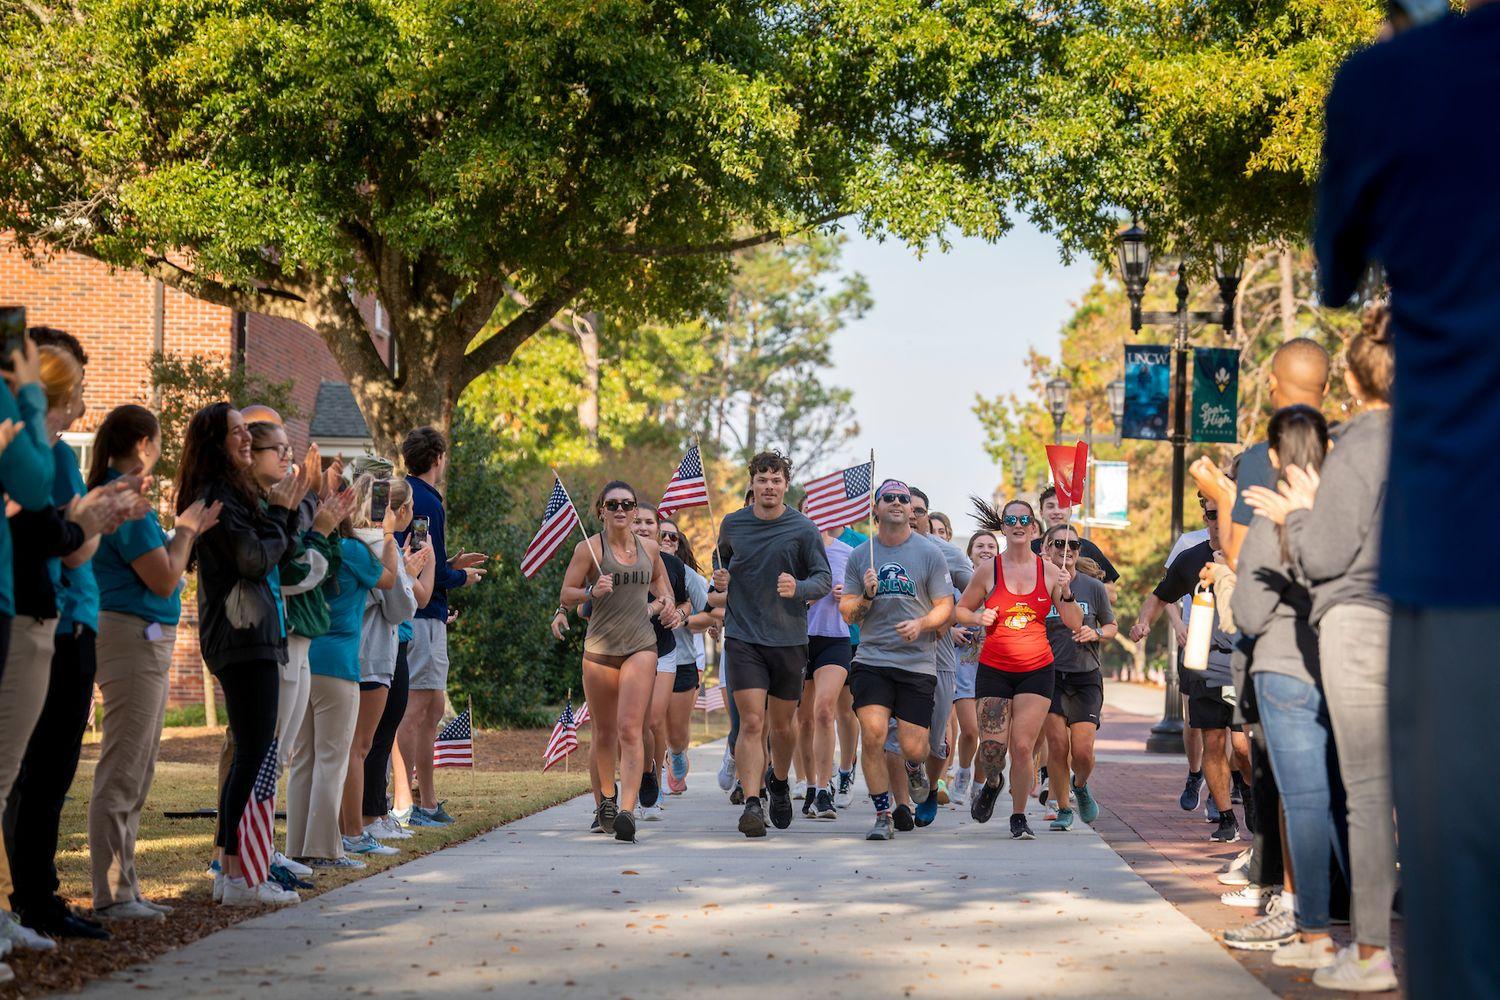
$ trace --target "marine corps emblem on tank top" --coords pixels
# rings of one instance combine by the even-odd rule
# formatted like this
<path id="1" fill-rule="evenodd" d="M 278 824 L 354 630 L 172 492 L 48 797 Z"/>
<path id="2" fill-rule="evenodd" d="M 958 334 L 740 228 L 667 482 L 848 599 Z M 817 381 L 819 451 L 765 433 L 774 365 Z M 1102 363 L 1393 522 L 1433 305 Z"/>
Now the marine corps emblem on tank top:
<path id="1" fill-rule="evenodd" d="M 1038 616 L 1035 610 L 1027 604 L 1017 603 L 1002 613 L 999 622 L 1003 627 L 1017 631 L 1022 631 L 1032 622 L 1036 620 Z"/>

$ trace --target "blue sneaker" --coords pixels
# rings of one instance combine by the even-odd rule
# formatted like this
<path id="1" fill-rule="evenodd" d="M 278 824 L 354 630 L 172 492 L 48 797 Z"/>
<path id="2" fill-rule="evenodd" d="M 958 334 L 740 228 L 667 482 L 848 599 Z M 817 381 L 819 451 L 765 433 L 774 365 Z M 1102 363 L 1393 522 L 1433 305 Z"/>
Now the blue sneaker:
<path id="1" fill-rule="evenodd" d="M 1221 813 L 1210 796 L 1205 812 L 1206 822 L 1212 824 L 1220 823 Z"/>
<path id="2" fill-rule="evenodd" d="M 420 828 L 441 828 L 448 825 L 435 819 L 425 810 L 418 806 L 413 806 L 405 822 L 406 826 Z"/>
<path id="3" fill-rule="evenodd" d="M 294 874 L 287 868 L 279 864 L 271 864 L 268 869 L 268 877 L 284 889 L 291 891 L 300 889 L 309 890 L 315 888 L 313 883 L 300 878 Z"/>
<path id="4" fill-rule="evenodd" d="M 398 854 L 399 850 L 393 847 L 383 845 L 367 834 L 356 837 L 342 836 L 342 844 L 346 853 L 353 854 L 388 856 Z"/>
<path id="5" fill-rule="evenodd" d="M 1200 773 L 1196 775 L 1189 773 L 1184 790 L 1181 795 L 1179 801 L 1180 808 L 1184 811 L 1194 812 L 1199 806 L 1201 802 L 1204 783 L 1204 776 Z"/>
<path id="6" fill-rule="evenodd" d="M 439 801 L 435 809 L 429 811 L 429 814 L 432 818 L 445 825 L 454 823 L 455 819 L 447 813 L 444 807 L 445 801 Z"/>
<path id="7" fill-rule="evenodd" d="M 935 820 L 939 805 L 937 792 L 934 790 L 929 792 L 929 796 L 914 809 L 914 819 L 916 827 L 925 827 L 929 825 Z"/>
<path id="8" fill-rule="evenodd" d="M 1096 820 L 1099 812 L 1099 807 L 1086 784 L 1082 786 L 1073 785 L 1072 789 L 1078 808 L 1078 815 L 1083 823 L 1090 825 Z"/>
<path id="9" fill-rule="evenodd" d="M 1055 831 L 1066 831 L 1070 829 L 1074 820 L 1074 810 L 1071 808 L 1059 808 L 1056 814 L 1056 818 L 1051 821 L 1050 830 Z"/>
<path id="10" fill-rule="evenodd" d="M 674 777 L 680 781 L 684 780 L 687 776 L 689 772 L 689 762 L 685 752 L 670 751 L 670 757 L 671 771 Z"/>

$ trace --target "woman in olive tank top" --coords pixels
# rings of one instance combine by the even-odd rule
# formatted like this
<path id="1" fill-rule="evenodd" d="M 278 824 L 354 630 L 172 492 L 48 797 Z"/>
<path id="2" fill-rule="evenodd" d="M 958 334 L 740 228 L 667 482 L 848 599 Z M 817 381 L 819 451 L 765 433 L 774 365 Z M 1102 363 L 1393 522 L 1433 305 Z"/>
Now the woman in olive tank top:
<path id="1" fill-rule="evenodd" d="M 656 543 L 630 532 L 637 500 L 634 490 L 622 481 L 611 481 L 600 493 L 594 506 L 604 530 L 576 545 L 561 588 L 560 603 L 569 609 L 590 603 L 583 662 L 583 685 L 594 728 L 590 748 L 592 778 L 595 782 L 596 821 L 603 832 L 613 831 L 618 840 L 634 841 L 636 826 L 634 812 L 644 766 L 642 732 L 657 669 L 656 636 L 650 619 L 657 615 L 665 627 L 676 627 L 677 609 L 671 598 L 669 580 Z M 621 776 L 618 791 L 613 787 L 617 760 Z"/>

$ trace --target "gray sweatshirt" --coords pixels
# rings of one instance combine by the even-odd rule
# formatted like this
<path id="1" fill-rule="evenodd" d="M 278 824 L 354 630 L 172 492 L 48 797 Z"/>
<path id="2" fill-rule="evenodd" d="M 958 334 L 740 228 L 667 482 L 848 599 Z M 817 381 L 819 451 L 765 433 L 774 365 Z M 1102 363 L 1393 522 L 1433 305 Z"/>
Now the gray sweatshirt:
<path id="1" fill-rule="evenodd" d="M 1391 427 L 1390 409 L 1362 412 L 1347 423 L 1321 469 L 1321 483 L 1312 510 L 1291 512 L 1287 520 L 1291 550 L 1297 571 L 1310 585 L 1312 597 L 1311 621 L 1316 625 L 1331 607 L 1348 601 L 1389 610 L 1391 602 L 1377 590 L 1380 560 L 1379 540 L 1388 474 Z"/>
<path id="2" fill-rule="evenodd" d="M 776 520 L 761 519 L 752 508 L 743 508 L 723 518 L 719 543 L 721 563 L 730 573 L 724 630 L 727 637 L 764 646 L 796 646 L 808 644 L 807 604 L 831 592 L 832 579 L 820 532 L 805 515 L 788 507 Z M 798 581 L 793 598 L 782 598 L 776 593 L 777 578 L 787 572 Z"/>
<path id="3" fill-rule="evenodd" d="M 1315 684 L 1319 676 L 1317 635 L 1309 620 L 1312 598 L 1305 586 L 1297 580 L 1294 572 L 1282 563 L 1280 535 L 1277 525 L 1258 515 L 1252 521 L 1238 557 L 1236 583 L 1231 601 L 1234 620 L 1240 631 L 1255 640 L 1249 670 L 1251 674 L 1274 673 L 1290 676 L 1309 684 Z"/>
<path id="4" fill-rule="evenodd" d="M 388 590 L 371 589 L 363 615 L 359 655 L 362 681 L 373 681 L 389 685 L 393 678 L 398 648 L 398 626 L 413 616 L 417 609 L 412 580 L 407 573 L 403 558 L 397 556 L 397 583 Z"/>

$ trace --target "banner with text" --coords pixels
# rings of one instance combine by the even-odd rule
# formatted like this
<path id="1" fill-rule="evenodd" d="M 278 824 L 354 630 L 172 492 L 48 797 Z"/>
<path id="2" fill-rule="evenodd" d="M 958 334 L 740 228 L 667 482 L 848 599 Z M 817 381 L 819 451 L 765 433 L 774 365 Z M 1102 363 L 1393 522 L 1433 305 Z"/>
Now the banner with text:
<path id="1" fill-rule="evenodd" d="M 1237 439 L 1237 412 L 1239 365 L 1239 350 L 1230 348 L 1201 348 L 1194 348 L 1191 421 L 1191 438 L 1194 442 L 1217 443 L 1234 443 Z"/>
<path id="2" fill-rule="evenodd" d="M 1168 346 L 1146 345 L 1125 345 L 1125 372 L 1126 394 L 1122 431 L 1122 436 L 1127 439 L 1164 440 L 1168 437 L 1171 350 Z"/>
<path id="3" fill-rule="evenodd" d="M 1096 527 L 1124 528 L 1129 526 L 1128 511 L 1128 463 L 1121 461 L 1097 461 L 1093 462 L 1093 508 L 1089 523 Z"/>

